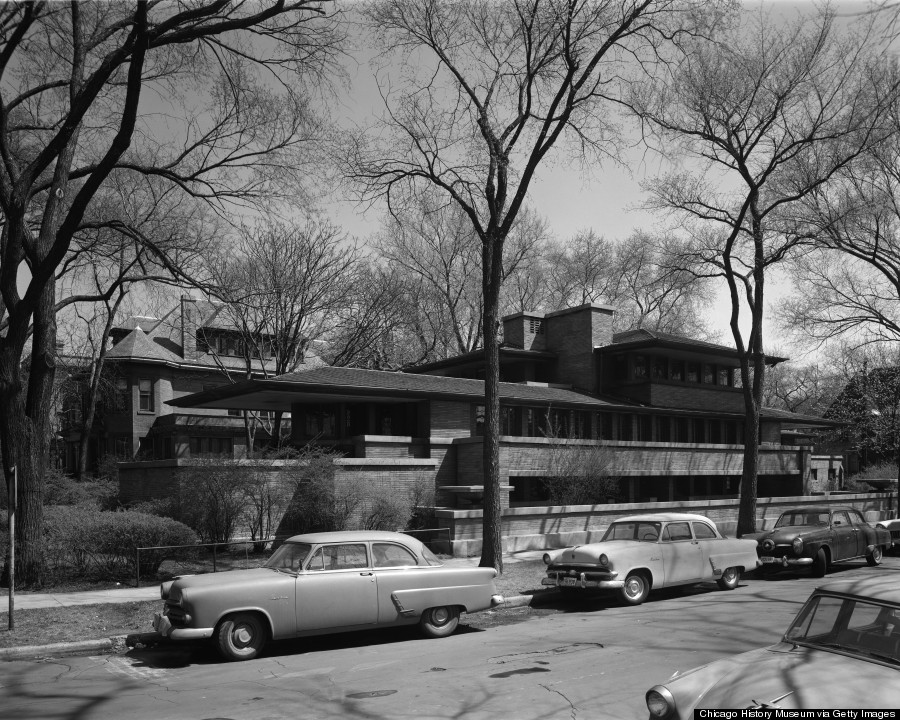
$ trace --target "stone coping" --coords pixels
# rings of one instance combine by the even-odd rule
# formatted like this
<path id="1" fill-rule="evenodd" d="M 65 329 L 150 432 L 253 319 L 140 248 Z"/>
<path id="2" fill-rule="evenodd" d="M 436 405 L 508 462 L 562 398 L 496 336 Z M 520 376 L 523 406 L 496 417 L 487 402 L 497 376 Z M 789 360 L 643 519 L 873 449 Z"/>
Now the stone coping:
<path id="1" fill-rule="evenodd" d="M 338 466 L 366 466 L 423 467 L 436 468 L 439 464 L 439 460 L 427 458 L 340 458 L 334 460 L 334 464 Z"/>
<path id="2" fill-rule="evenodd" d="M 587 505 L 514 507 L 501 509 L 503 517 L 604 513 L 629 513 L 677 511 L 689 512 L 693 509 L 709 509 L 719 507 L 732 507 L 739 503 L 739 497 L 709 500 L 650 502 L 642 503 L 618 503 Z M 781 505 L 794 503 L 803 504 L 822 504 L 827 503 L 844 504 L 854 500 L 883 499 L 887 497 L 885 493 L 860 493 L 848 495 L 843 493 L 832 497 L 828 495 L 812 495 L 757 498 L 757 508 L 775 504 Z M 453 519 L 471 519 L 483 517 L 483 509 L 439 509 L 435 510 L 435 517 Z"/>

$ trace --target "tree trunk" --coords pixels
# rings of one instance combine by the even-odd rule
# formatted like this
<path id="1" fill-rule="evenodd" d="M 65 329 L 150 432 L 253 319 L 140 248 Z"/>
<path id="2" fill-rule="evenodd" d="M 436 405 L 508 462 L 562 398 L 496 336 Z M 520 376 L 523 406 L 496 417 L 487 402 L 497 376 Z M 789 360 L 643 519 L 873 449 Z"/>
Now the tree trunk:
<path id="1" fill-rule="evenodd" d="M 480 567 L 494 567 L 499 573 L 503 573 L 502 542 L 502 511 L 500 493 L 499 404 L 499 351 L 498 328 L 500 277 L 502 250 L 502 240 L 489 236 L 483 245 L 484 341 L 486 365 L 485 382 L 485 422 L 483 442 L 484 505 L 483 510 L 483 543 Z"/>

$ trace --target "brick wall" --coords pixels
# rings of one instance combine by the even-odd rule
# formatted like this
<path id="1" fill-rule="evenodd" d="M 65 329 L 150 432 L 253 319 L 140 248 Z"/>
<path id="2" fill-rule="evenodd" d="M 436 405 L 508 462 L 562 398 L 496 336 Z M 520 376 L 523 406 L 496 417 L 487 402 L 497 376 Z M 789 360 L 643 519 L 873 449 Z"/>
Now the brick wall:
<path id="1" fill-rule="evenodd" d="M 471 436 L 472 414 L 472 405 L 468 402 L 459 402 L 440 400 L 430 400 L 430 431 L 432 437 L 443 438 L 466 437 Z"/>
<path id="2" fill-rule="evenodd" d="M 609 344 L 612 338 L 612 324 L 613 310 L 607 307 L 594 305 L 584 305 L 577 308 L 568 309 L 547 314 L 545 318 L 547 349 L 557 353 L 556 381 L 591 392 L 598 391 L 598 379 L 595 367 L 594 347 Z"/>
<path id="3" fill-rule="evenodd" d="M 716 523 L 722 533 L 733 536 L 737 523 L 739 499 L 732 498 L 680 502 L 628 503 L 588 506 L 568 506 L 533 508 L 509 508 L 503 511 L 502 531 L 504 551 L 509 552 L 528 549 L 555 548 L 598 541 L 611 522 L 620 517 L 647 512 L 689 512 L 707 516 Z M 857 507 L 871 523 L 891 515 L 891 499 L 888 494 L 864 493 L 855 495 L 823 496 L 804 496 L 769 498 L 759 498 L 757 502 L 757 530 L 770 528 L 785 508 L 832 501 Z M 483 514 L 481 510 L 454 510 L 440 509 L 436 511 L 438 526 L 449 529 L 454 556 L 478 555 L 481 551 Z"/>
<path id="4" fill-rule="evenodd" d="M 648 383 L 649 390 L 648 403 L 655 406 L 685 409 L 732 412 L 745 412 L 743 393 L 739 389 L 718 388 L 693 383 L 689 385 L 685 384 L 669 384 L 664 382 L 657 381 Z"/>

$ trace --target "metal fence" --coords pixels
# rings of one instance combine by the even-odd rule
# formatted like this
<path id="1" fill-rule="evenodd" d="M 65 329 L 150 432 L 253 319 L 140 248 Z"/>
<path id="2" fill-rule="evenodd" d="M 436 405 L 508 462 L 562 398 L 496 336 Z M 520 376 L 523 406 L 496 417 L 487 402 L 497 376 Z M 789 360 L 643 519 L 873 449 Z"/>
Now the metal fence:
<path id="1" fill-rule="evenodd" d="M 255 540 L 249 539 L 239 539 L 226 543 L 201 543 L 197 544 L 139 547 L 135 549 L 135 587 L 140 587 L 141 577 L 141 556 L 144 555 L 144 566 L 154 564 L 158 567 L 166 562 L 180 571 L 170 574 L 201 574 L 207 572 L 216 572 L 220 570 L 243 569 L 258 566 L 269 556 L 274 537 L 266 539 Z"/>

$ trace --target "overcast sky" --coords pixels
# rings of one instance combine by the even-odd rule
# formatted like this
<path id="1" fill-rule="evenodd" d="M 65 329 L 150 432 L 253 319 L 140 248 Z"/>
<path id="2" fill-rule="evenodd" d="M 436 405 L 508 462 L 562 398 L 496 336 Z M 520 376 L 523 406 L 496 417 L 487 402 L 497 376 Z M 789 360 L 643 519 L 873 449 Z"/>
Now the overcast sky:
<path id="1" fill-rule="evenodd" d="M 624 166 L 609 162 L 585 172 L 578 164 L 568 165 L 563 161 L 542 165 L 529 193 L 529 204 L 547 220 L 556 238 L 567 239 L 581 229 L 590 229 L 610 239 L 623 239 L 636 229 L 653 230 L 663 226 L 664 218 L 641 209 L 644 198 L 640 183 L 671 168 L 667 161 L 638 142 L 636 128 L 632 125 L 627 131 L 634 136 L 633 146 L 627 150 Z M 352 83 L 349 92 L 338 100 L 337 121 L 343 125 L 365 121 L 365 117 L 383 109 L 366 52 L 360 51 L 347 67 Z M 381 208 L 366 210 L 348 201 L 336 199 L 322 208 L 350 234 L 363 241 L 379 229 Z M 789 18 L 799 14 L 815 11 L 816 5 L 812 0 L 766 0 L 761 7 Z M 722 295 L 710 312 L 711 323 L 726 344 L 732 344 L 728 320 L 730 309 L 726 296 Z M 866 8 L 867 0 L 845 0 L 836 5 L 841 13 L 851 15 Z M 769 304 L 776 303 L 789 289 L 783 281 L 768 285 Z M 768 311 L 767 345 L 773 345 L 775 328 Z M 745 3 L 745 7 L 759 8 L 760 2 Z"/>

